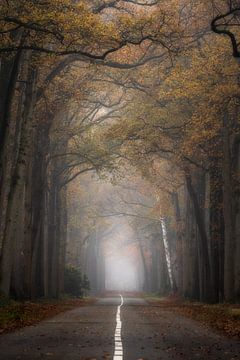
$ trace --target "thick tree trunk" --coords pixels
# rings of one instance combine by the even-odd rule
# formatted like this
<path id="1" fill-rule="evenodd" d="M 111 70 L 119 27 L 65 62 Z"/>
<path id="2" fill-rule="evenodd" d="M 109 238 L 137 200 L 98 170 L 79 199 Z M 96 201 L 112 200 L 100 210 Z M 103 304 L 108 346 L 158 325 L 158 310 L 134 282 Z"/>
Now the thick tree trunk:
<path id="1" fill-rule="evenodd" d="M 50 201 L 49 198 L 49 194 L 47 190 L 47 188 L 44 194 L 43 205 L 44 212 L 43 221 L 43 245 L 42 243 L 43 251 L 42 271 L 43 277 L 43 291 L 44 297 L 48 298 L 49 296 L 49 246 L 48 242 L 49 236 L 49 209 L 48 205 Z"/>
<path id="2" fill-rule="evenodd" d="M 35 103 L 35 89 L 36 75 L 35 70 L 29 68 L 28 82 L 26 90 L 26 97 L 24 107 L 24 118 L 26 118 L 25 126 L 22 130 L 22 134 L 17 165 L 20 174 L 19 181 L 17 188 L 19 201 L 19 205 L 15 203 L 16 210 L 15 214 L 16 220 L 12 235 L 15 240 L 15 261 L 13 262 L 12 283 L 11 287 L 14 295 L 18 298 L 25 298 L 24 280 L 25 278 L 24 270 L 25 266 L 28 262 L 29 255 L 28 252 L 31 248 L 31 195 L 32 191 L 31 182 L 31 163 L 33 151 L 33 111 Z"/>
<path id="3" fill-rule="evenodd" d="M 62 294 L 64 293 L 64 274 L 66 258 L 66 252 L 67 230 L 67 200 L 66 195 L 67 197 L 66 187 L 64 187 L 60 189 L 59 198 L 60 202 L 59 207 L 60 205 L 59 214 L 58 234 L 59 240 L 60 238 L 59 259 L 59 293 Z"/>
<path id="4" fill-rule="evenodd" d="M 22 52 L 20 49 L 16 54 L 13 61 L 12 66 L 10 65 L 11 70 L 9 78 L 5 80 L 6 86 L 7 86 L 4 90 L 5 94 L 2 100 L 1 107 L 2 113 L 1 111 L 0 130 L 0 180 L 2 175 L 2 156 L 4 148 L 7 146 L 6 141 L 6 137 L 9 126 L 10 125 L 13 101 L 16 88 L 16 83 L 18 78 L 21 62 L 22 56 Z M 10 66 L 8 64 L 7 68 Z"/>
<path id="5" fill-rule="evenodd" d="M 57 231 L 59 211 L 59 198 L 58 200 L 59 185 L 54 175 L 52 177 L 52 182 L 49 193 L 49 236 L 48 241 L 49 249 L 48 247 L 49 261 L 48 265 L 49 267 L 49 292 L 50 296 L 55 298 L 59 297 L 59 252 L 60 240 L 57 236 Z"/>
<path id="6" fill-rule="evenodd" d="M 163 240 L 164 250 L 168 272 L 169 279 L 171 288 L 171 290 L 174 294 L 177 290 L 176 281 L 174 277 L 172 263 L 170 250 L 168 237 L 166 224 L 165 219 L 161 218 L 160 221 L 162 229 L 162 236 Z"/>
<path id="7" fill-rule="evenodd" d="M 236 179 L 236 182 L 234 188 L 235 189 L 234 196 L 234 211 L 236 215 L 235 224 L 235 240 L 236 244 L 235 259 L 235 300 L 239 302 L 240 300 L 240 263 L 239 258 L 240 260 L 240 186 L 239 188 L 240 180 L 240 136 L 238 135 L 239 136 L 235 136 L 233 143 L 233 167 L 234 179 Z"/>
<path id="8" fill-rule="evenodd" d="M 219 163 L 219 159 L 215 158 L 216 159 L 212 159 L 209 172 L 210 190 L 209 208 L 210 214 L 210 239 L 211 257 L 211 261 L 213 292 L 213 301 L 216 302 L 223 301 L 224 275 L 224 227 L 223 210 L 221 205 L 223 201 L 222 182 L 222 173 L 221 168 Z"/>
<path id="9" fill-rule="evenodd" d="M 9 55 L 2 55 L 0 61 L 0 128 L 2 128 L 3 124 L 3 116 L 5 112 L 5 108 L 7 93 L 9 93 L 5 90 L 9 88 L 9 82 L 12 69 L 15 56 L 13 56 L 9 58 Z"/>
<path id="10" fill-rule="evenodd" d="M 0 251 L 3 241 L 3 236 L 6 223 L 6 212 L 8 204 L 8 198 L 11 185 L 11 181 L 14 171 L 18 155 L 21 130 L 23 116 L 22 115 L 24 103 L 24 99 L 26 90 L 23 82 L 17 84 L 18 78 L 26 82 L 28 66 L 28 56 L 23 57 L 20 53 L 14 59 L 7 61 L 7 64 L 4 64 L 2 71 L 10 71 L 2 77 L 3 83 L 0 84 L 1 93 L 0 96 L 1 100 L 0 113 L 0 134 L 2 138 L 0 145 L 1 150 L 0 153 Z M 15 96 L 17 92 L 19 95 Z"/>
<path id="11" fill-rule="evenodd" d="M 193 205 L 189 195 L 186 190 L 185 195 L 186 208 L 184 216 L 185 220 L 185 235 L 183 239 L 183 294 L 186 298 L 195 299 L 199 300 L 199 265 L 198 250 L 196 234 L 196 221 L 195 221 Z"/>
<path id="12" fill-rule="evenodd" d="M 176 247 L 177 267 L 177 272 L 178 276 L 177 281 L 177 286 L 181 294 L 182 294 L 183 290 L 183 226 L 180 209 L 178 193 L 174 192 L 173 194 L 172 192 L 172 200 L 174 211 L 176 225 L 177 241 Z"/>
<path id="13" fill-rule="evenodd" d="M 193 187 L 192 182 L 191 175 L 187 173 L 186 176 L 186 183 L 189 194 L 193 204 L 194 213 L 198 231 L 199 235 L 198 237 L 199 245 L 199 255 L 200 279 L 199 277 L 200 283 L 200 291 L 201 301 L 212 302 L 212 276 L 211 272 L 209 252 L 208 245 L 208 239 L 206 231 L 204 219 L 204 215 L 202 209 L 200 208 L 199 201 L 198 197 Z"/>
<path id="14" fill-rule="evenodd" d="M 230 302 L 234 301 L 234 287 L 235 265 L 234 261 L 235 257 L 235 217 L 233 205 L 233 201 L 232 166 L 231 152 L 230 145 L 230 125 L 227 112 L 224 114 L 222 134 L 223 140 L 223 167 L 222 171 L 223 177 L 223 203 L 224 225 L 224 297 L 225 301 Z"/>
<path id="15" fill-rule="evenodd" d="M 151 240 L 151 284 L 150 288 L 151 292 L 157 293 L 158 289 L 158 273 L 159 269 L 158 268 L 158 255 L 159 257 L 158 251 L 159 253 L 158 244 L 158 239 L 155 238 Z"/>
<path id="16" fill-rule="evenodd" d="M 31 176 L 32 184 L 32 204 L 31 235 L 32 240 L 31 243 L 31 268 L 30 275 L 31 273 L 30 288 L 31 298 L 35 298 L 41 296 L 48 296 L 45 283 L 46 281 L 46 273 L 48 279 L 48 271 L 46 250 L 45 246 L 45 242 L 48 241 L 45 229 L 46 229 L 47 203 L 46 199 L 47 195 L 47 165 L 48 139 L 48 135 L 47 131 L 42 131 L 42 127 L 40 125 L 35 133 L 37 139 L 35 149 L 34 148 L 33 167 Z"/>
<path id="17" fill-rule="evenodd" d="M 22 266 L 24 254 L 24 226 L 23 226 L 25 211 L 25 188 L 28 171 L 28 164 L 31 152 L 32 126 L 32 116 L 34 101 L 34 91 L 36 78 L 36 74 L 34 70 L 30 68 L 28 78 L 28 82 L 26 90 L 26 101 L 24 105 L 24 110 L 19 153 L 9 196 L 9 200 L 6 219 L 7 219 L 4 237 L 1 261 L 1 275 L 0 290 L 8 296 L 10 290 L 11 276 L 13 281 L 12 286 L 14 295 L 18 297 L 23 297 L 22 280 L 23 275 L 22 271 L 23 267 Z"/>
<path id="18" fill-rule="evenodd" d="M 9 199 L 6 220 L 7 218 L 4 234 L 3 244 L 0 268 L 1 277 L 0 286 L 1 291 L 8 296 L 10 290 L 11 276 L 13 276 L 13 291 L 16 296 L 22 296 L 22 284 L 20 280 L 23 275 L 20 264 L 22 263 L 24 255 L 24 250 L 23 245 L 24 241 L 23 226 L 25 207 L 25 188 L 28 171 L 28 164 L 31 151 L 32 127 L 32 116 L 34 101 L 34 91 L 36 78 L 36 74 L 33 69 L 29 69 L 28 82 L 26 92 L 26 101 L 24 105 L 23 123 L 22 123 L 20 147 L 16 166 L 10 189 Z"/>
<path id="19" fill-rule="evenodd" d="M 161 233 L 159 241 L 159 276 L 158 291 L 160 295 L 167 295 L 170 293 L 171 289 L 167 264 L 166 258 L 165 251 L 162 234 L 162 230 Z"/>

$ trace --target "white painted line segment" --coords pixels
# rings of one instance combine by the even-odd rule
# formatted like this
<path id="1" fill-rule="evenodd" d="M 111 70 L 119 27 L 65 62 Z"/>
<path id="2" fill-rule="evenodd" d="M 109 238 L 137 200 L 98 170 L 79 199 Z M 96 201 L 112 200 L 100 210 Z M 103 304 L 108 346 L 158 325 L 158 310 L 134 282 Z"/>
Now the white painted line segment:
<path id="1" fill-rule="evenodd" d="M 123 360 L 123 349 L 121 335 L 121 329 L 122 325 L 120 311 L 121 313 L 121 308 L 124 302 L 123 299 L 122 295 L 120 293 L 120 295 L 121 302 L 117 309 L 116 320 L 115 339 L 115 346 L 113 360 Z"/>

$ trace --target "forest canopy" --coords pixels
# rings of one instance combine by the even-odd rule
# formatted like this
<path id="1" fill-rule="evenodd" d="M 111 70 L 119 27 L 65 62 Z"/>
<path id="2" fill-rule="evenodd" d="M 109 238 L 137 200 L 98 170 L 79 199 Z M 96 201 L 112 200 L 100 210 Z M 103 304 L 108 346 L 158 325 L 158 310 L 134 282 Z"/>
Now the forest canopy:
<path id="1" fill-rule="evenodd" d="M 132 272 L 131 282 L 122 282 L 119 286 L 163 294 L 176 293 L 181 296 L 206 302 L 238 302 L 240 295 L 240 195 L 239 50 L 238 46 L 240 10 L 238 1 L 140 0 L 97 0 L 83 1 L 62 0 L 22 1 L 7 0 L 0 3 L 0 289 L 4 296 L 20 299 L 32 299 L 42 297 L 60 297 L 64 292 L 64 275 L 67 269 L 75 268 L 77 274 L 88 275 L 92 292 L 101 292 L 108 286 L 117 287 L 118 270 L 116 263 Z"/>

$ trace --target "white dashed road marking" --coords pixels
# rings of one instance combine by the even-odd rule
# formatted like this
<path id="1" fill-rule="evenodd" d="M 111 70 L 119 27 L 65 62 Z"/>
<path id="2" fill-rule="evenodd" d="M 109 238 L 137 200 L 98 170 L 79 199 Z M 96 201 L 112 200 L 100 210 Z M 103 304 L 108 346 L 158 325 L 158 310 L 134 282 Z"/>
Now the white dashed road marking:
<path id="1" fill-rule="evenodd" d="M 122 360 L 123 358 L 123 350 L 121 334 L 121 329 L 122 325 L 121 320 L 121 316 L 120 311 L 121 313 L 121 308 L 124 302 L 123 299 L 122 295 L 120 295 L 121 301 L 121 302 L 117 309 L 116 320 L 115 339 L 115 348 L 114 353 L 113 360 Z"/>

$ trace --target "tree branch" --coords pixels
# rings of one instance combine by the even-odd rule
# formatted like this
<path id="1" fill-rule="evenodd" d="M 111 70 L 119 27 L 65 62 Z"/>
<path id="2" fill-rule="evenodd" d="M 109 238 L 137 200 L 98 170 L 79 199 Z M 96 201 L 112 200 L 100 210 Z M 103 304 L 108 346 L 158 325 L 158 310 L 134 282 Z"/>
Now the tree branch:
<path id="1" fill-rule="evenodd" d="M 225 35 L 229 37 L 232 45 L 233 52 L 233 56 L 237 58 L 240 57 L 240 52 L 238 49 L 238 43 L 235 36 L 231 31 L 226 28 L 227 25 L 223 24 L 219 24 L 219 20 L 225 19 L 230 15 L 235 14 L 240 12 L 240 7 L 232 9 L 231 9 L 227 12 L 225 14 L 221 14 L 215 17 L 211 22 L 211 27 L 212 31 L 218 34 Z M 226 27 L 220 29 L 219 26 L 224 26 Z"/>

